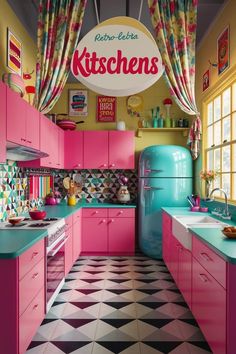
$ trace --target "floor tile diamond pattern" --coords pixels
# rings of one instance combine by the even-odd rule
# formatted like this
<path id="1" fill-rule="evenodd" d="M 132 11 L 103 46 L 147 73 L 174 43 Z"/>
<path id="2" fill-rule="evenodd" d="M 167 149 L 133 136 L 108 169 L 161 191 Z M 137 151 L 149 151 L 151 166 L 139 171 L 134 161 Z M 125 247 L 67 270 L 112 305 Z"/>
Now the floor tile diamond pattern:
<path id="1" fill-rule="evenodd" d="M 177 354 L 209 354 L 211 351 L 189 309 L 166 267 L 162 261 L 156 260 L 141 256 L 133 257 L 83 257 L 79 258 L 68 275 L 63 287 L 34 337 L 26 353 L 31 354 L 160 354 L 166 353 Z"/>

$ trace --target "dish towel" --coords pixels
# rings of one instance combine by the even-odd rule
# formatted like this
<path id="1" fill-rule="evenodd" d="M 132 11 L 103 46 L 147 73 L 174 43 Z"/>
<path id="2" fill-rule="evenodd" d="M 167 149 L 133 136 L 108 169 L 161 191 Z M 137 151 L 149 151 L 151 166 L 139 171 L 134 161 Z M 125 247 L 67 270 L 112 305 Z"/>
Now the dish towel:
<path id="1" fill-rule="evenodd" d="M 187 143 L 190 147 L 190 149 L 193 160 L 196 160 L 198 157 L 200 153 L 200 143 L 202 131 L 202 125 L 201 120 L 199 116 L 198 116 L 193 120 L 189 133 Z"/>

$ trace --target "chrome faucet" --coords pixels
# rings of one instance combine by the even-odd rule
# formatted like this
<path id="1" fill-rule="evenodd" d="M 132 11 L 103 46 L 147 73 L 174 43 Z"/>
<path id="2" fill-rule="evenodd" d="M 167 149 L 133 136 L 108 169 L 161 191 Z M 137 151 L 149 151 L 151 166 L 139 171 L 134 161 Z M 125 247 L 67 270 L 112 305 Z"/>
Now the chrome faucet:
<path id="1" fill-rule="evenodd" d="M 226 192 L 223 189 L 219 188 L 214 188 L 211 192 L 209 196 L 209 197 L 211 201 L 211 197 L 215 191 L 219 191 L 223 193 L 225 198 L 225 208 L 224 212 L 221 216 L 222 218 L 227 219 L 231 219 L 231 216 L 228 209 L 228 201 Z"/>

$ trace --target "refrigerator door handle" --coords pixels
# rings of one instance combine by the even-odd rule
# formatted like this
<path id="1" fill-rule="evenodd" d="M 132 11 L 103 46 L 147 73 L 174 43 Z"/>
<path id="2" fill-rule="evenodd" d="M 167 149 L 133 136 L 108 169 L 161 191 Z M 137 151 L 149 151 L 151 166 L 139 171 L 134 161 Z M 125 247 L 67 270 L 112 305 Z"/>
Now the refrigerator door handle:
<path id="1" fill-rule="evenodd" d="M 144 190 L 164 190 L 164 188 L 159 187 L 155 187 L 145 186 L 144 187 L 143 186 Z"/>
<path id="2" fill-rule="evenodd" d="M 145 169 L 145 173 L 156 172 L 163 172 L 163 170 L 157 169 Z"/>

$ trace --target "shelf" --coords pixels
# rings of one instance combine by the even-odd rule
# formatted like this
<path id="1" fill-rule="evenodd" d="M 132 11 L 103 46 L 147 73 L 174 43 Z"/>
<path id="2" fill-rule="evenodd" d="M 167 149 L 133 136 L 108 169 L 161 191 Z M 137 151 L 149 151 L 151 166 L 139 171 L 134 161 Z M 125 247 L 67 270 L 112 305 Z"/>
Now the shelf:
<path id="1" fill-rule="evenodd" d="M 187 136 L 189 131 L 189 128 L 180 128 L 176 127 L 178 128 L 138 128 L 137 133 L 137 137 L 141 138 L 143 134 L 143 132 L 182 132 L 183 136 Z"/>

